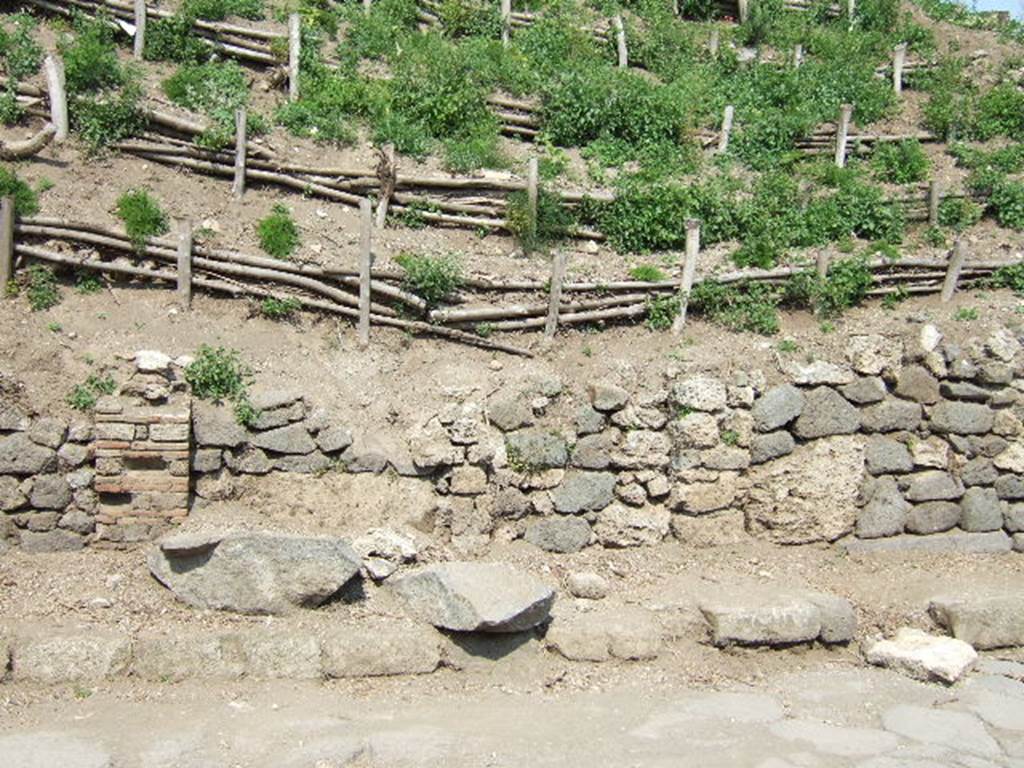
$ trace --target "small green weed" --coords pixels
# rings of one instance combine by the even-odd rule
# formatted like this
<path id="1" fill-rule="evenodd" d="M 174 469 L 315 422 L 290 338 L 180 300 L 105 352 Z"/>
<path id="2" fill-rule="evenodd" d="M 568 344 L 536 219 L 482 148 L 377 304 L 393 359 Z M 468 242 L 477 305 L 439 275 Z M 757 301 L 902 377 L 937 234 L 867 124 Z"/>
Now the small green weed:
<path id="1" fill-rule="evenodd" d="M 28 268 L 28 279 L 26 291 L 26 296 L 32 311 L 43 311 L 59 304 L 61 299 L 56 278 L 52 268 L 37 264 Z"/>
<path id="2" fill-rule="evenodd" d="M 261 248 L 267 253 L 277 259 L 287 259 L 298 247 L 300 243 L 300 237 L 298 228 L 289 211 L 283 204 L 275 204 L 270 214 L 259 222 L 257 230 Z"/>
<path id="3" fill-rule="evenodd" d="M 137 251 L 143 251 L 147 240 L 165 234 L 169 231 L 168 219 L 158 202 L 145 190 L 127 190 L 118 198 L 116 206 L 116 214 L 123 222 L 127 233 Z"/>
<path id="4" fill-rule="evenodd" d="M 979 312 L 976 308 L 970 307 L 961 307 L 956 310 L 953 317 L 957 322 L 968 322 L 977 320 L 979 317 Z"/>
<path id="5" fill-rule="evenodd" d="M 118 386 L 111 375 L 100 375 L 94 374 L 89 376 L 85 382 L 74 387 L 67 396 L 66 400 L 69 406 L 76 410 L 85 411 L 93 409 L 100 396 L 113 394 Z"/>
<path id="6" fill-rule="evenodd" d="M 301 304 L 297 298 L 293 297 L 278 298 L 274 297 L 267 297 L 262 300 L 259 305 L 259 313 L 265 318 L 277 321 L 283 321 L 292 319 L 296 312 L 301 308 Z"/>
<path id="7" fill-rule="evenodd" d="M 660 282 L 664 281 L 668 278 L 663 271 L 657 267 L 652 265 L 641 265 L 630 269 L 629 274 L 632 279 L 643 282 Z"/>
<path id="8" fill-rule="evenodd" d="M 102 280 L 96 273 L 84 271 L 77 272 L 75 289 L 78 293 L 84 295 L 94 294 L 102 290 L 103 284 Z"/>
<path id="9" fill-rule="evenodd" d="M 404 282 L 409 290 L 424 299 L 429 306 L 435 306 L 446 299 L 462 285 L 462 268 L 458 259 L 451 255 L 433 256 L 401 253 L 394 260 L 406 271 Z"/>
<path id="10" fill-rule="evenodd" d="M 799 351 L 800 349 L 799 345 L 792 339 L 782 339 L 776 346 L 777 351 L 782 354 L 793 354 Z"/>

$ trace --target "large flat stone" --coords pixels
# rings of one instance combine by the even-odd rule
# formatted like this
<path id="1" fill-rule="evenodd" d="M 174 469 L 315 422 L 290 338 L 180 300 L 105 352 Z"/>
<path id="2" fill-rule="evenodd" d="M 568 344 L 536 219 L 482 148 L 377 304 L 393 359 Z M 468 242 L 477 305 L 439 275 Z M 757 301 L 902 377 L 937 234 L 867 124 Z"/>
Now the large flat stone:
<path id="1" fill-rule="evenodd" d="M 806 440 L 838 435 L 851 434 L 857 432 L 860 427 L 860 415 L 857 409 L 847 401 L 836 391 L 828 387 L 817 387 L 806 394 L 802 411 L 794 424 L 793 431 L 796 436 Z"/>
<path id="2" fill-rule="evenodd" d="M 56 471 L 58 463 L 57 453 L 54 449 L 34 443 L 23 431 L 0 438 L 0 474 L 19 475 L 31 475 Z"/>
<path id="3" fill-rule="evenodd" d="M 608 606 L 592 611 L 566 614 L 555 617 L 545 636 L 548 645 L 567 659 L 574 661 L 602 661 L 612 658 L 632 660 L 649 660 L 658 657 L 662 644 L 662 630 L 654 615 L 646 609 L 636 606 Z"/>
<path id="4" fill-rule="evenodd" d="M 297 607 L 312 607 L 324 602 L 359 572 L 362 562 L 345 540 L 323 537 L 309 537 L 268 532 L 227 531 L 172 535 L 160 541 L 148 557 L 150 571 L 181 600 L 196 607 L 256 614 L 282 613 Z"/>
<path id="5" fill-rule="evenodd" d="M 255 433 L 250 436 L 250 442 L 257 447 L 277 453 L 302 455 L 311 453 L 317 449 L 317 445 L 303 424 L 293 424 L 264 432 Z"/>
<path id="6" fill-rule="evenodd" d="M 793 385 L 783 384 L 770 389 L 754 403 L 751 413 L 756 427 L 760 432 L 769 432 L 779 429 L 797 418 L 801 413 L 804 406 L 804 394 Z"/>
<path id="7" fill-rule="evenodd" d="M 81 738 L 62 733 L 45 731 L 41 732 L 22 732 L 0 736 L 0 757 L 5 768 L 113 768 L 114 764 L 112 757 L 106 750 L 94 743 Z"/>
<path id="8" fill-rule="evenodd" d="M 868 648 L 865 655 L 868 663 L 895 669 L 915 679 L 926 681 L 939 681 L 950 684 L 955 682 L 972 667 L 978 658 L 977 654 L 969 644 L 957 639 L 930 635 L 917 629 L 905 627 L 899 630 L 893 639 L 878 641 Z"/>
<path id="9" fill-rule="evenodd" d="M 391 587 L 405 602 L 413 615 L 442 629 L 466 632 L 522 632 L 546 621 L 555 598 L 553 590 L 531 575 L 505 564 L 480 562 L 448 562 L 419 569 L 393 582 Z"/>
<path id="10" fill-rule="evenodd" d="M 409 623 L 387 620 L 341 628 L 328 634 L 322 641 L 323 671 L 328 678 L 348 678 L 427 674 L 437 669 L 441 662 L 441 638 L 435 629 Z"/>
<path id="11" fill-rule="evenodd" d="M 240 637 L 232 633 L 197 633 L 189 628 L 181 627 L 172 633 L 164 634 L 146 633 L 135 639 L 131 674 L 141 679 L 154 682 L 175 682 L 187 679 L 237 679 L 245 673 L 245 658 Z"/>
<path id="12" fill-rule="evenodd" d="M 130 662 L 132 645 L 129 637 L 124 634 L 93 629 L 74 631 L 59 629 L 51 632 L 30 634 L 16 638 L 12 652 L 12 669 L 15 680 L 49 684 L 96 681 L 117 676 L 126 672 Z"/>
<path id="13" fill-rule="evenodd" d="M 841 544 L 850 554 L 859 554 L 899 552 L 994 554 L 1007 553 L 1012 550 L 1012 540 L 1004 531 L 997 531 L 986 533 L 970 533 L 958 531 L 950 531 L 931 535 L 906 535 L 874 539 L 846 539 Z"/>
<path id="14" fill-rule="evenodd" d="M 995 412 L 986 405 L 976 403 L 953 401 L 943 401 L 931 408 L 929 415 L 930 426 L 934 432 L 964 435 L 977 435 L 989 433 L 994 425 Z"/>
<path id="15" fill-rule="evenodd" d="M 587 472 L 571 471 L 566 473 L 562 482 L 550 495 L 556 511 L 565 514 L 574 514 L 591 511 L 598 511 L 606 507 L 613 501 L 616 476 L 609 472 Z"/>
<path id="16" fill-rule="evenodd" d="M 1006 593 L 999 595 L 986 595 L 955 597 L 949 596 L 934 598 L 929 605 L 929 612 L 938 623 L 951 632 L 953 636 L 983 650 L 1024 645 L 1024 593 Z"/>
<path id="17" fill-rule="evenodd" d="M 959 754 L 968 753 L 987 756 L 999 756 L 1002 752 L 995 740 L 990 736 L 979 719 L 971 714 L 913 705 L 899 705 L 884 712 L 882 716 L 883 725 L 886 730 L 919 742 L 951 748 Z"/>
<path id="18" fill-rule="evenodd" d="M 716 646 L 739 645 L 782 645 L 812 641 L 820 638 L 828 642 L 845 642 L 852 639 L 856 624 L 850 603 L 835 596 L 815 593 L 771 593 L 755 590 L 730 592 L 704 598 L 697 604 L 710 628 L 712 641 Z"/>
<path id="19" fill-rule="evenodd" d="M 533 523 L 527 528 L 524 536 L 525 540 L 541 549 L 549 552 L 566 553 L 578 552 L 590 543 L 591 535 L 591 528 L 587 521 L 578 517 L 563 517 L 557 516 L 544 518 Z"/>

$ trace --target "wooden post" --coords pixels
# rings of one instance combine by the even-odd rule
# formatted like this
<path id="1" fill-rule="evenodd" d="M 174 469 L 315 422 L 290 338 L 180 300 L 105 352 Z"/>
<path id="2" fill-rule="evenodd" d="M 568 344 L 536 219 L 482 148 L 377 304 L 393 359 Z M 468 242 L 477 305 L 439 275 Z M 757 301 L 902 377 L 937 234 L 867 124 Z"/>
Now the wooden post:
<path id="1" fill-rule="evenodd" d="M 717 57 L 720 43 L 720 29 L 716 27 L 712 29 L 708 44 L 708 49 L 711 56 L 713 58 Z"/>
<path id="2" fill-rule="evenodd" d="M 288 66 L 289 84 L 289 100 L 295 102 L 299 97 L 299 79 L 301 44 L 301 17 L 298 13 L 289 15 L 289 62 Z"/>
<path id="3" fill-rule="evenodd" d="M 893 65 L 893 86 L 894 92 L 898 94 L 902 93 L 903 85 L 903 73 L 907 48 L 907 43 L 902 43 L 894 46 Z"/>
<path id="4" fill-rule="evenodd" d="M 930 226 L 937 226 L 939 222 L 939 212 L 940 194 L 938 182 L 934 179 L 930 181 L 928 191 L 928 218 Z"/>
<path id="5" fill-rule="evenodd" d="M 549 305 L 544 334 L 547 339 L 551 339 L 557 330 L 559 310 L 566 265 L 566 257 L 564 252 L 560 250 L 554 254 L 550 284 Z"/>
<path id="6" fill-rule="evenodd" d="M 847 140 L 850 121 L 852 116 L 853 106 L 849 104 L 845 104 L 841 106 L 836 135 L 835 160 L 836 167 L 845 167 L 846 160 Z"/>
<path id="7" fill-rule="evenodd" d="M 146 0 L 135 0 L 134 5 L 134 11 L 135 33 L 133 44 L 133 54 L 135 58 L 139 60 L 143 59 L 145 44 L 145 38 L 147 14 Z"/>
<path id="8" fill-rule="evenodd" d="M 361 234 L 359 258 L 359 298 L 358 337 L 359 345 L 364 348 L 369 346 L 371 294 L 372 239 L 373 216 L 371 202 L 367 199 L 362 199 L 360 203 L 360 218 Z"/>
<path id="9" fill-rule="evenodd" d="M 685 326 L 689 299 L 694 280 L 697 261 L 700 249 L 700 222 L 692 219 L 686 221 L 686 240 L 682 276 L 678 295 L 679 301 L 679 311 L 672 324 L 672 333 L 680 336 Z"/>
<path id="10" fill-rule="evenodd" d="M 856 0 L 848 0 L 847 6 L 848 20 L 848 27 L 851 31 L 854 25 L 854 20 L 856 8 Z"/>
<path id="11" fill-rule="evenodd" d="M 628 68 L 628 54 L 624 24 L 621 15 L 616 15 L 613 19 L 613 24 L 616 31 L 616 37 L 618 57 L 618 68 Z"/>
<path id="12" fill-rule="evenodd" d="M 804 55 L 803 44 L 795 44 L 794 48 L 793 57 L 793 62 L 794 68 L 800 68 L 803 62 Z"/>
<path id="13" fill-rule="evenodd" d="M 14 197 L 5 195 L 0 201 L 0 299 L 5 295 L 7 285 L 13 279 L 14 273 Z"/>
<path id="14" fill-rule="evenodd" d="M 538 206 L 539 194 L 539 165 L 537 157 L 530 157 L 528 163 L 527 188 L 527 203 L 529 219 L 529 234 L 531 242 L 536 237 L 537 231 Z"/>
<path id="15" fill-rule="evenodd" d="M 372 11 L 372 0 L 363 0 L 363 5 L 364 15 L 369 16 Z"/>
<path id="16" fill-rule="evenodd" d="M 749 6 L 750 0 L 737 0 L 739 23 L 742 24 L 748 20 L 749 16 Z"/>
<path id="17" fill-rule="evenodd" d="M 232 189 L 234 195 L 237 199 L 241 199 L 245 193 L 246 175 L 247 131 L 247 115 L 245 107 L 237 110 L 235 114 L 236 132 L 235 160 L 234 169 L 234 179 Z"/>
<path id="18" fill-rule="evenodd" d="M 178 222 L 177 265 L 177 293 L 183 308 L 189 309 L 191 304 L 192 284 L 192 253 L 193 243 L 192 222 L 186 218 Z"/>
<path id="19" fill-rule="evenodd" d="M 956 238 L 952 254 L 949 260 L 946 274 L 940 296 L 941 302 L 948 303 L 952 298 L 956 290 L 958 281 L 967 255 L 966 246 L 962 236 Z"/>
<path id="20" fill-rule="evenodd" d="M 381 189 L 375 216 L 375 224 L 378 229 L 385 227 L 390 204 L 397 182 L 397 168 L 394 145 L 389 143 L 385 145 L 380 156 L 380 164 L 377 171 Z"/>
<path id="21" fill-rule="evenodd" d="M 822 251 L 818 253 L 816 260 L 816 273 L 819 280 L 823 281 L 827 279 L 830 260 L 830 258 L 827 252 Z"/>
<path id="22" fill-rule="evenodd" d="M 500 0 L 500 10 L 502 27 L 501 32 L 501 40 L 504 48 L 508 48 L 510 44 L 511 12 L 512 8 L 511 0 Z"/>
<path id="23" fill-rule="evenodd" d="M 54 138 L 55 143 L 67 140 L 69 127 L 64 67 L 61 59 L 55 55 L 48 55 L 45 59 L 44 65 L 47 81 L 51 115 L 51 119 L 56 131 Z"/>
<path id="24" fill-rule="evenodd" d="M 726 152 L 728 148 L 733 123 L 734 113 L 734 109 L 733 105 L 727 105 L 724 109 L 723 121 L 718 146 L 718 153 L 721 154 Z"/>

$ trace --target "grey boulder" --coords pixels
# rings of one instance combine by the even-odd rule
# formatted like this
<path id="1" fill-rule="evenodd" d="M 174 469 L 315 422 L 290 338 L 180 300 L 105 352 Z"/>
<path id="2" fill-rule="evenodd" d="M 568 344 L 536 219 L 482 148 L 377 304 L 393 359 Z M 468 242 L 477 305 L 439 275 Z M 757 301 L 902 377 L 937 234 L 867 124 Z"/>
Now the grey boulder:
<path id="1" fill-rule="evenodd" d="M 196 607 L 250 614 L 279 614 L 298 607 L 314 607 L 326 601 L 359 572 L 362 562 L 346 541 L 337 538 L 313 537 L 267 532 L 229 531 L 208 533 L 178 534 L 163 538 L 151 552 L 148 559 L 151 573 L 181 600 Z"/>
<path id="2" fill-rule="evenodd" d="M 450 562 L 426 567 L 394 581 L 392 588 L 404 601 L 413 615 L 439 628 L 454 631 L 503 633 L 524 631 L 547 621 L 555 596 L 554 591 L 534 577 L 505 564 L 476 562 Z"/>

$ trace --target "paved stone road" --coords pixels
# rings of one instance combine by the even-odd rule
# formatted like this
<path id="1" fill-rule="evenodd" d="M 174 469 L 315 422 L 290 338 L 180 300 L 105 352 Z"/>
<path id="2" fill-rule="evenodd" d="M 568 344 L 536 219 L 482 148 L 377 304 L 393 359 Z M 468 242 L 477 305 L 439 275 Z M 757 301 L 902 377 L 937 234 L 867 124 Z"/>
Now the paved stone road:
<path id="1" fill-rule="evenodd" d="M 337 766 L 447 766 L 480 768 L 488 766 L 763 768 L 995 768 L 1024 768 L 1024 663 L 984 661 L 967 680 L 953 688 L 917 683 L 886 670 L 839 665 L 775 677 L 758 686 L 707 690 L 617 690 L 558 694 L 440 693 L 432 698 L 428 679 L 412 686 L 381 687 L 366 697 L 315 683 L 247 684 L 229 692 L 188 685 L 166 686 L 140 703 L 112 688 L 83 701 L 46 701 L 18 712 L 26 727 L 0 723 L 0 764 L 5 768 L 333 768 Z"/>

